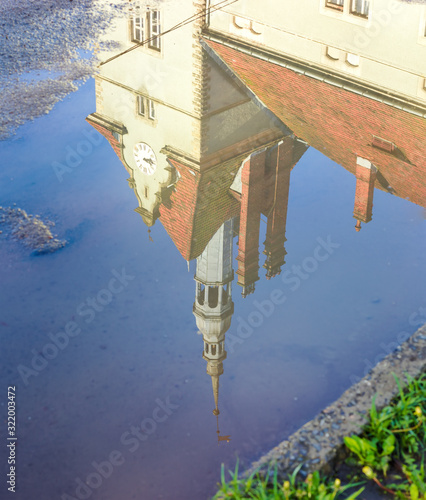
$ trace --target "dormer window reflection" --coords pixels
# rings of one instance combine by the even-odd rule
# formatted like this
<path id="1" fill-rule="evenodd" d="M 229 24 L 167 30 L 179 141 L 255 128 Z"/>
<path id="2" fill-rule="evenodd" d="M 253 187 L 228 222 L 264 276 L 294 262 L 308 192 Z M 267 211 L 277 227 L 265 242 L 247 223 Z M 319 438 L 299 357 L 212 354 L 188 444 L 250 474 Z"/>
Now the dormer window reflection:
<path id="1" fill-rule="evenodd" d="M 352 0 L 351 3 L 351 14 L 352 14 L 367 18 L 369 13 L 369 8 L 370 2 L 367 0 Z"/>
<path id="2" fill-rule="evenodd" d="M 145 106 L 144 97 L 142 96 L 138 96 L 137 99 L 138 110 L 138 114 L 141 116 L 145 116 Z"/>
<path id="3" fill-rule="evenodd" d="M 145 40 L 145 14 L 141 14 L 139 8 L 137 8 L 136 11 L 131 20 L 131 41 L 141 43 Z"/>
<path id="4" fill-rule="evenodd" d="M 343 11 L 344 1 L 345 0 L 326 0 L 326 7 L 334 8 L 334 9 L 338 10 Z"/>
<path id="5" fill-rule="evenodd" d="M 154 103 L 151 99 L 148 99 L 149 118 L 149 119 L 154 120 L 155 120 L 156 116 L 155 104 Z"/>
<path id="6" fill-rule="evenodd" d="M 130 27 L 131 37 L 131 41 L 137 43 L 142 43 L 147 42 L 149 48 L 157 51 L 161 51 L 161 20 L 160 11 L 156 10 L 150 10 L 143 12 L 137 8 L 131 20 Z"/>
<path id="7" fill-rule="evenodd" d="M 156 112 L 156 106 L 154 101 L 150 98 L 139 95 L 137 98 L 137 111 L 138 115 L 149 119 L 155 121 L 157 117 Z"/>
<path id="8" fill-rule="evenodd" d="M 325 0 L 325 7 L 332 9 L 336 11 L 340 11 L 345 17 L 351 15 L 360 17 L 364 18 L 368 18 L 369 14 L 371 1 L 369 0 Z"/>
<path id="9" fill-rule="evenodd" d="M 150 41 L 149 42 L 149 47 L 156 50 L 161 51 L 161 40 L 160 36 L 161 32 L 160 17 L 160 12 L 156 10 L 150 11 L 148 16 L 149 22 L 149 33 L 148 37 Z"/>

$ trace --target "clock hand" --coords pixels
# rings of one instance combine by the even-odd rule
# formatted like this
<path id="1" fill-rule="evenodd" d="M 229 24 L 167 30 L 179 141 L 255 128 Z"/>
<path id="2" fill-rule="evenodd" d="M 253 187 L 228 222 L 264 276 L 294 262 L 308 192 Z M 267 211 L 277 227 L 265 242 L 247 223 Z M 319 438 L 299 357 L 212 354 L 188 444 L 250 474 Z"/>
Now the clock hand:
<path id="1" fill-rule="evenodd" d="M 154 163 L 152 159 L 150 158 L 144 158 L 143 161 L 144 161 L 150 165 L 152 166 Z"/>

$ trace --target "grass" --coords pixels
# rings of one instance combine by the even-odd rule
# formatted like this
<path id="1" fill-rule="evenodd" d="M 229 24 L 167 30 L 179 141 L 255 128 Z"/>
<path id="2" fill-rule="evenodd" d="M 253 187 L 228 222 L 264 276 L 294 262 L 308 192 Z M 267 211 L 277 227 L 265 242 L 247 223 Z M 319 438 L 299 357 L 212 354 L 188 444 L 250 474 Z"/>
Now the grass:
<path id="1" fill-rule="evenodd" d="M 323 479 L 317 471 L 308 475 L 304 481 L 298 480 L 298 474 L 300 467 L 299 465 L 288 479 L 282 483 L 278 481 L 276 468 L 272 477 L 268 476 L 264 478 L 257 473 L 253 473 L 250 477 L 243 479 L 238 479 L 238 463 L 234 472 L 229 472 L 232 480 L 226 481 L 223 464 L 221 474 L 221 489 L 215 496 L 213 500 L 223 500 L 227 499 L 240 500 L 250 499 L 251 500 L 282 500 L 305 499 L 333 500 L 347 489 L 357 486 L 356 482 L 342 486 L 340 479 Z M 353 500 L 363 491 L 363 487 L 345 498 Z"/>
<path id="2" fill-rule="evenodd" d="M 351 436 L 345 438 L 345 443 L 351 454 L 350 463 L 356 467 L 362 467 L 362 472 L 368 480 L 372 481 L 383 491 L 397 498 L 413 500 L 426 499 L 426 481 L 424 463 L 426 440 L 426 374 L 417 379 L 409 378 L 407 386 L 403 391 L 400 381 L 396 379 L 399 391 L 398 397 L 390 404 L 378 412 L 376 408 L 374 398 L 370 412 L 370 421 L 364 429 L 362 436 Z"/>
<path id="3" fill-rule="evenodd" d="M 229 471 L 230 479 L 226 481 L 224 468 L 222 464 L 220 489 L 212 500 L 304 500 L 333 500 L 338 497 L 352 500 L 360 496 L 364 488 L 356 489 L 361 485 L 370 482 L 381 491 L 394 498 L 405 500 L 426 500 L 426 490 L 424 461 L 426 442 L 426 374 L 417 379 L 407 378 L 407 386 L 403 389 L 399 380 L 395 378 L 399 390 L 396 398 L 381 410 L 377 411 L 374 398 L 370 411 L 370 419 L 361 436 L 354 435 L 345 437 L 345 444 L 350 454 L 347 462 L 351 467 L 351 473 L 348 482 L 343 486 L 339 478 L 322 476 L 317 472 L 308 475 L 305 480 L 299 476 L 300 465 L 285 482 L 280 482 L 276 470 L 265 477 L 256 472 L 246 478 L 238 478 L 238 462 L 234 472 Z"/>

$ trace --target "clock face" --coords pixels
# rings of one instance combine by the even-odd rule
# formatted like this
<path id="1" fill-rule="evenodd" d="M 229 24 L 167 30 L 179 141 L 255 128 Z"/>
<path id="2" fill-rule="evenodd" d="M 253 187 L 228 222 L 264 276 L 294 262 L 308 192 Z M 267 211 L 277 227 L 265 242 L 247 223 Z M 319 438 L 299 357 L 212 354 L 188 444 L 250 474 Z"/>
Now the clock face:
<path id="1" fill-rule="evenodd" d="M 155 172 L 157 165 L 156 157 L 154 152 L 148 144 L 144 143 L 138 143 L 133 147 L 133 152 L 136 164 L 140 171 L 145 174 L 151 175 Z"/>

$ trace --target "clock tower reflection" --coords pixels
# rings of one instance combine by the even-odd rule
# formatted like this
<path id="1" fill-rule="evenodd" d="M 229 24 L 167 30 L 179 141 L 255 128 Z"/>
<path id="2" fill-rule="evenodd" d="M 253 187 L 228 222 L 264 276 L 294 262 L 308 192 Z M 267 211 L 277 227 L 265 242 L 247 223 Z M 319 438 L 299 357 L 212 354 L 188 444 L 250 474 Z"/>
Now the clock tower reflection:
<path id="1" fill-rule="evenodd" d="M 269 220 L 265 245 L 267 279 L 277 275 L 285 261 L 285 232 L 290 174 L 292 168 L 308 147 L 292 135 L 292 131 L 215 62 L 198 41 L 204 21 L 200 18 L 181 31 L 171 32 L 161 40 L 161 47 L 134 46 L 138 33 L 133 30 L 129 39 L 129 23 L 123 21 L 114 33 L 124 52 L 106 54 L 96 79 L 96 112 L 87 117 L 87 121 L 109 141 L 129 175 L 128 182 L 137 199 L 137 211 L 150 232 L 157 220 L 162 224 L 181 255 L 188 262 L 196 260 L 195 284 L 196 290 L 193 312 L 198 330 L 203 339 L 203 357 L 207 364 L 207 374 L 211 377 L 218 442 L 230 442 L 230 435 L 221 435 L 219 428 L 219 379 L 224 370 L 226 332 L 230 329 L 234 306 L 232 299 L 233 263 L 233 237 L 238 235 L 238 268 L 236 273 L 243 297 L 253 292 L 259 271 L 259 230 L 261 214 Z M 173 19 L 198 13 L 196 5 L 184 0 L 162 4 L 160 18 L 165 31 Z M 151 15 L 147 4 L 139 9 L 138 20 Z"/>
<path id="2" fill-rule="evenodd" d="M 199 332 L 203 337 L 204 348 L 203 357 L 207 362 L 207 374 L 211 376 L 215 405 L 213 413 L 217 418 L 217 426 L 218 442 L 223 441 L 229 442 L 231 436 L 221 436 L 219 429 L 219 378 L 223 373 L 223 363 L 227 355 L 225 348 L 225 334 L 230 327 L 232 315 L 234 311 L 234 304 L 232 300 L 232 283 L 234 276 L 232 265 L 233 226 L 233 218 L 223 224 L 215 234 L 197 260 L 195 277 L 196 285 L 196 295 L 193 310 Z"/>

